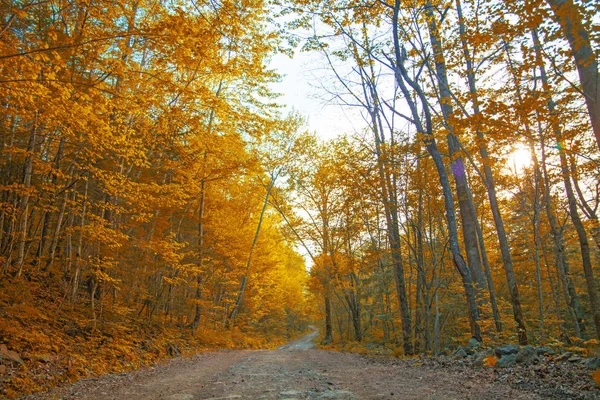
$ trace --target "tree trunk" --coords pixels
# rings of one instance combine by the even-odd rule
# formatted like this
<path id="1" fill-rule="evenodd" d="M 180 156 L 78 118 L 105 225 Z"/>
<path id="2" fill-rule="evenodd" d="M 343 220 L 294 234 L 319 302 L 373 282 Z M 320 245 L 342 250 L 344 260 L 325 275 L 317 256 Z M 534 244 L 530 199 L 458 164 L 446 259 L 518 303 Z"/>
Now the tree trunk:
<path id="1" fill-rule="evenodd" d="M 49 270 L 53 264 L 56 253 L 59 238 L 63 219 L 65 214 L 66 206 L 68 199 L 69 193 L 65 188 L 63 199 L 59 213 L 57 219 L 50 246 L 48 259 L 45 265 L 44 270 Z"/>
<path id="2" fill-rule="evenodd" d="M 331 300 L 329 285 L 325 289 L 325 333 L 324 344 L 327 345 L 332 343 L 333 341 L 332 325 Z"/>
<path id="3" fill-rule="evenodd" d="M 544 317 L 544 307 L 542 282 L 540 253 L 542 246 L 540 227 L 541 220 L 540 215 L 541 208 L 539 199 L 540 195 L 540 171 L 532 137 L 529 141 L 534 167 L 534 185 L 533 208 L 534 212 L 533 219 L 533 227 L 535 250 L 534 254 L 536 269 L 536 278 L 538 301 L 539 327 L 541 337 L 545 338 Z"/>
<path id="4" fill-rule="evenodd" d="M 453 254 L 454 265 L 463 265 L 471 271 L 467 277 L 475 282 L 475 299 L 478 303 L 483 300 L 483 292 L 486 288 L 486 283 L 481 264 L 476 227 L 478 223 L 473 204 L 469 195 L 469 190 L 465 168 L 462 158 L 459 154 L 460 150 L 454 127 L 451 122 L 453 116 L 452 97 L 449 87 L 441 37 L 439 33 L 433 7 L 430 0 L 425 4 L 425 12 L 427 16 L 430 41 L 432 45 L 436 76 L 440 98 L 440 105 L 445 123 L 448 130 L 447 138 L 450 155 L 452 161 L 451 170 L 455 183 L 459 206 L 464 243 L 468 264 L 464 262 L 463 258 L 457 254 Z"/>
<path id="5" fill-rule="evenodd" d="M 72 285 L 72 295 L 71 293 L 72 302 L 75 303 L 77 291 L 79 283 L 79 278 L 82 265 L 83 239 L 83 229 L 85 222 L 86 213 L 87 205 L 87 198 L 89 183 L 89 179 L 85 179 L 85 186 L 83 198 L 83 202 L 81 214 L 80 229 L 80 233 L 77 250 L 75 256 L 75 272 Z M 69 255 L 69 259 L 72 257 Z M 93 295 L 92 300 L 93 302 Z M 95 319 L 95 313 L 94 316 Z"/>
<path id="6" fill-rule="evenodd" d="M 377 161 L 377 165 L 387 227 L 387 231 L 391 254 L 397 295 L 400 308 L 403 337 L 403 348 L 405 355 L 413 354 L 411 338 L 412 324 L 406 291 L 406 287 L 401 249 L 397 199 L 396 191 L 392 184 L 388 165 L 386 165 L 387 154 L 383 154 L 384 149 L 383 130 L 383 126 L 380 113 L 378 95 L 370 80 L 365 79 L 363 82 L 363 89 L 365 92 L 365 97 L 370 104 L 369 112 L 371 120 L 371 127 L 374 136 Z M 374 74 L 371 72 L 370 77 Z"/>
<path id="7" fill-rule="evenodd" d="M 45 249 L 48 236 L 48 232 L 50 228 L 50 223 L 52 212 L 46 211 L 44 214 L 44 218 L 41 236 L 40 241 L 36 255 L 37 261 L 41 265 L 41 260 L 44 254 L 44 249 Z M 58 150 L 57 151 L 54 162 L 54 167 L 57 172 L 60 167 L 60 163 L 64 146 L 65 139 L 66 138 L 62 137 L 59 142 Z M 52 175 L 52 187 L 56 187 L 57 181 L 58 179 L 56 171 Z M 53 204 L 56 196 L 56 192 L 52 197 L 51 202 Z M 41 269 L 46 271 L 47 264 Z"/>
<path id="8" fill-rule="evenodd" d="M 514 318 L 517 324 L 519 343 L 523 345 L 527 343 L 527 335 L 525 322 L 522 309 L 519 291 L 515 276 L 509 244 L 499 206 L 495 187 L 495 183 L 490 163 L 489 155 L 485 144 L 484 135 L 479 124 L 476 125 L 476 133 L 479 139 L 479 152 L 482 159 L 486 188 L 495 225 L 501 254 L 506 277 L 510 292 Z M 470 93 L 473 97 L 473 112 L 476 116 L 481 114 L 475 76 L 475 71 L 470 53 L 466 42 L 465 35 L 466 35 L 460 0 L 456 0 L 462 47 L 466 62 L 468 83 Z M 490 288 L 490 294 L 494 288 Z M 487 278 L 491 281 L 491 277 Z"/>
<path id="9" fill-rule="evenodd" d="M 438 295 L 436 291 L 435 298 L 435 309 L 434 332 L 434 355 L 436 355 L 440 354 L 440 318 L 441 316 L 439 306 Z"/>
<path id="10" fill-rule="evenodd" d="M 580 188 L 579 184 L 579 180 L 577 175 L 576 164 L 575 166 L 571 160 L 570 168 L 572 181 L 579 200 L 579 205 L 582 211 L 589 220 L 591 222 L 591 226 L 589 227 L 589 231 L 595 243 L 598 250 L 600 250 L 600 222 L 597 213 L 597 208 L 593 208 L 589 205 L 588 201 Z"/>
<path id="11" fill-rule="evenodd" d="M 27 239 L 28 214 L 29 206 L 29 189 L 31 186 L 31 180 L 33 172 L 33 162 L 34 152 L 37 136 L 38 124 L 36 112 L 31 130 L 27 151 L 27 155 L 25 161 L 23 176 L 23 185 L 26 192 L 21 198 L 20 206 L 21 214 L 19 229 L 20 238 L 18 244 L 16 264 L 18 265 L 17 277 L 21 276 L 25 260 L 25 247 Z"/>
<path id="12" fill-rule="evenodd" d="M 544 181 L 544 200 L 546 213 L 550 226 L 554 244 L 555 261 L 559 278 L 562 284 L 565 295 L 565 299 L 569 313 L 574 323 L 575 335 L 578 337 L 585 337 L 585 331 L 586 331 L 584 319 L 579 300 L 571 275 L 564 248 L 564 239 L 562 229 L 558 227 L 558 224 L 552 208 L 552 204 L 550 196 L 550 186 L 546 164 L 545 146 L 545 142 L 542 138 L 541 148 L 542 164 L 542 169 Z"/>
<path id="13" fill-rule="evenodd" d="M 576 230 L 579 241 L 583 268 L 597 337 L 600 338 L 600 305 L 598 301 L 598 295 L 591 261 L 589 245 L 586 232 L 580 217 L 574 191 L 571 182 L 569 168 L 564 149 L 561 147 L 562 139 L 562 131 L 558 123 L 555 107 L 555 103 L 549 93 L 549 85 L 543 62 L 539 66 L 543 88 L 547 98 L 547 104 L 550 115 L 550 121 L 554 134 L 559 145 L 558 147 L 562 174 L 568 201 L 569 213 L 574 226 Z M 536 55 L 541 62 L 541 50 L 535 29 L 533 32 L 536 51 Z"/>
<path id="14" fill-rule="evenodd" d="M 585 100 L 591 124 L 596 140 L 599 150 L 600 148 L 600 75 L 598 62 L 592 45 L 590 40 L 589 33 L 584 25 L 583 17 L 580 12 L 578 5 L 572 0 L 547 0 L 556 18 L 562 29 L 563 34 L 569 43 L 578 73 L 581 86 L 581 90 Z"/>
<path id="15" fill-rule="evenodd" d="M 431 114 L 425 94 L 417 82 L 411 80 L 404 66 L 405 59 L 400 48 L 398 30 L 398 17 L 400 5 L 400 1 L 396 0 L 394 6 L 393 26 L 395 62 L 395 78 L 411 111 L 412 116 L 418 132 L 423 133 L 425 137 L 424 141 L 428 152 L 434 161 L 442 189 L 451 252 L 455 268 L 461 277 L 465 292 L 471 335 L 479 341 L 482 342 L 481 329 L 479 323 L 479 313 L 476 301 L 476 294 L 472 279 L 470 270 L 466 264 L 460 252 L 456 217 L 452 192 L 441 154 L 438 150 L 432 128 Z M 424 128 L 421 122 L 421 117 L 407 87 L 405 81 L 415 91 L 422 105 L 422 111 L 425 117 L 426 124 Z"/>
<path id="16" fill-rule="evenodd" d="M 570 216 L 577 233 L 580 247 L 583 269 L 594 322 L 596 330 L 596 336 L 600 339 L 600 311 L 597 290 L 591 260 L 589 245 L 586 232 L 580 217 L 569 174 L 569 170 L 565 153 L 563 149 L 559 149 L 559 153 L 564 183 L 567 196 Z M 560 131 L 555 130 L 559 143 L 561 139 Z"/>
<path id="17" fill-rule="evenodd" d="M 206 180 L 202 179 L 200 188 L 201 192 L 199 209 L 198 214 L 198 252 L 199 256 L 198 265 L 199 270 L 196 275 L 196 286 L 197 284 L 195 295 L 196 303 L 195 308 L 194 319 L 192 323 L 192 336 L 199 325 L 201 317 L 202 308 L 200 303 L 202 292 L 202 270 L 204 262 L 204 226 L 205 192 Z M 205 160 L 206 158 L 206 152 L 205 154 Z"/>
<path id="18" fill-rule="evenodd" d="M 267 188 L 259 219 L 251 247 L 248 256 L 237 299 L 235 304 L 227 319 L 226 326 L 229 327 L 231 323 L 235 318 L 238 312 L 244 296 L 252 260 L 253 253 L 256 247 L 265 212 L 267 207 L 270 194 L 277 178 L 277 174 L 273 173 L 270 178 L 270 182 Z"/>
<path id="19" fill-rule="evenodd" d="M 502 325 L 501 316 L 499 312 L 497 301 L 497 295 L 488 258 L 487 253 L 485 246 L 483 234 L 480 224 L 477 224 L 477 230 L 478 240 L 480 244 L 481 253 L 482 257 L 482 261 L 486 278 L 488 285 L 488 289 L 490 297 L 490 301 L 492 309 L 492 314 L 494 321 L 495 327 L 497 332 L 502 332 Z"/>

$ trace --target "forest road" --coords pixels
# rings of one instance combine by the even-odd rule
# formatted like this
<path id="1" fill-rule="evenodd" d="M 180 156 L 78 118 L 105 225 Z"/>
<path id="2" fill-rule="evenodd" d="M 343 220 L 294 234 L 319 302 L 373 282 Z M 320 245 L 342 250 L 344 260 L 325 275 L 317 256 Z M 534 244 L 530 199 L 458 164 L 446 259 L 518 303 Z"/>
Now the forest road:
<path id="1" fill-rule="evenodd" d="M 534 399 L 541 398 L 533 393 L 520 391 L 501 384 L 493 383 L 484 377 L 465 377 L 447 370 L 436 370 L 403 360 L 365 357 L 361 355 L 314 349 L 314 342 L 318 334 L 314 332 L 277 350 L 237 351 L 217 351 L 198 354 L 193 357 L 174 359 L 163 365 L 131 373 L 105 376 L 80 381 L 70 386 L 45 394 L 26 397 L 30 399 L 105 399 L 124 400 L 143 399 L 186 400 L 248 399 L 339 399 L 343 400 L 368 399 Z"/>
<path id="2" fill-rule="evenodd" d="M 309 327 L 314 330 L 312 333 L 305 335 L 298 339 L 285 345 L 280 347 L 278 350 L 304 350 L 313 349 L 317 347 L 314 341 L 318 336 L 319 332 L 313 325 Z"/>

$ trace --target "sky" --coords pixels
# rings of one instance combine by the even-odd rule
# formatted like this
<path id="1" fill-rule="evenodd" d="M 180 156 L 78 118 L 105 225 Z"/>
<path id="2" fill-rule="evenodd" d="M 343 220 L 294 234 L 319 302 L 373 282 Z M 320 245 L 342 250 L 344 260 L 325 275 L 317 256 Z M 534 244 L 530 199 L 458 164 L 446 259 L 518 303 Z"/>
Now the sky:
<path id="1" fill-rule="evenodd" d="M 295 110 L 301 114 L 307 121 L 307 128 L 323 139 L 330 139 L 345 133 L 352 133 L 364 129 L 365 123 L 360 114 L 360 110 L 334 103 L 323 86 L 332 85 L 328 80 L 333 78 L 327 71 L 326 61 L 315 52 L 296 52 L 293 58 L 283 54 L 278 54 L 271 59 L 270 68 L 277 70 L 283 76 L 281 81 L 272 85 L 273 90 L 282 95 L 278 99 L 278 103 L 284 106 L 284 112 Z M 518 173 L 531 164 L 531 156 L 528 149 L 519 144 L 509 156 L 508 164 L 510 168 L 516 168 Z"/>
<path id="2" fill-rule="evenodd" d="M 350 133 L 361 129 L 362 120 L 358 111 L 333 103 L 322 86 L 327 83 L 326 65 L 317 53 L 296 52 L 293 59 L 283 54 L 278 54 L 274 56 L 270 64 L 270 68 L 275 69 L 283 76 L 281 82 L 276 83 L 271 86 L 275 92 L 282 94 L 278 99 L 278 103 L 285 107 L 286 113 L 293 110 L 300 113 L 307 121 L 308 129 L 324 139 L 330 139 L 344 133 Z"/>

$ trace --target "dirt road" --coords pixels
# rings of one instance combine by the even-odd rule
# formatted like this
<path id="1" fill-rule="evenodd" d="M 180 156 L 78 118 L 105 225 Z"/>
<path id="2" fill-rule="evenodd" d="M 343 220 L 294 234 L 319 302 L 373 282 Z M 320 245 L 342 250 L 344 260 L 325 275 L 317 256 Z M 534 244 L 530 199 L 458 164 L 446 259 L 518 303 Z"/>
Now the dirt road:
<path id="1" fill-rule="evenodd" d="M 302 337 L 281 347 L 277 350 L 307 350 L 317 348 L 314 341 L 318 336 L 318 332 L 315 328 L 311 326 L 313 328 L 313 332 Z"/>
<path id="2" fill-rule="evenodd" d="M 491 383 L 483 377 L 465 377 L 447 370 L 436 370 L 398 360 L 377 360 L 356 355 L 314 349 L 315 332 L 277 350 L 265 351 L 222 351 L 199 354 L 189 359 L 173 359 L 168 364 L 133 373 L 108 376 L 85 380 L 50 394 L 36 395 L 30 399 L 110 399 L 121 400 L 144 399 L 185 400 L 248 399 L 426 399 L 538 399 L 537 395 L 512 389 L 506 384 Z"/>

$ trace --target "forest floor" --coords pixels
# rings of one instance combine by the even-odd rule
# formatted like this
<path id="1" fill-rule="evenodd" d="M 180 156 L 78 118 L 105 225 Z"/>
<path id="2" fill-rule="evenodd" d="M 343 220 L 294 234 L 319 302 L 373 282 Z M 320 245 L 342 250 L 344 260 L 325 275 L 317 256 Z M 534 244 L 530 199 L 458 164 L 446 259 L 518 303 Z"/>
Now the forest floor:
<path id="1" fill-rule="evenodd" d="M 25 399 L 112 399 L 119 400 L 142 399 L 186 400 L 201 399 L 344 399 L 481 399 L 600 398 L 600 393 L 596 387 L 584 382 L 578 382 L 577 373 L 565 381 L 547 374 L 547 379 L 526 369 L 515 371 L 498 371 L 491 368 L 477 369 L 458 364 L 415 359 L 407 360 L 368 356 L 315 349 L 314 342 L 317 334 L 313 333 L 276 350 L 241 350 L 217 351 L 198 354 L 190 358 L 177 358 L 161 365 L 131 373 L 108 375 L 86 380 L 42 394 L 31 395 Z M 565 371 L 557 370 L 557 376 L 563 376 Z M 581 390 L 581 384 L 587 385 L 585 390 Z"/>

